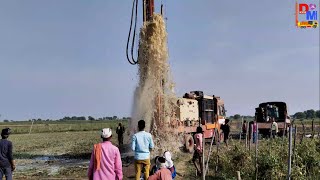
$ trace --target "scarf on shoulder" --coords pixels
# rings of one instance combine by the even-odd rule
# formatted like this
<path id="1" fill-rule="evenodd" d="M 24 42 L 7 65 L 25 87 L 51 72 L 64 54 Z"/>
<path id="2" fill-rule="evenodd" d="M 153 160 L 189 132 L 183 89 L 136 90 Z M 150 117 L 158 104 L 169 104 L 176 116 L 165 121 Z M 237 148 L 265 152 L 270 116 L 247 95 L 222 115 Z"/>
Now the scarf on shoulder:
<path id="1" fill-rule="evenodd" d="M 95 144 L 94 147 L 94 168 L 95 172 L 96 170 L 100 170 L 100 166 L 102 153 L 102 147 L 100 142 L 99 144 Z"/>

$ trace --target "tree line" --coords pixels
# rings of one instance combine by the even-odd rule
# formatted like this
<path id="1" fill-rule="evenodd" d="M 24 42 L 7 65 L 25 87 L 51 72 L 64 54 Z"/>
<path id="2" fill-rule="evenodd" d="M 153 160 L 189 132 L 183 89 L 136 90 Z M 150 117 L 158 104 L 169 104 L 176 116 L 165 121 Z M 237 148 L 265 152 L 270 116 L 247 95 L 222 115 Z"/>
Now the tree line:
<path id="1" fill-rule="evenodd" d="M 314 111 L 316 110 L 311 109 L 309 110 L 307 110 L 303 112 L 298 112 L 293 115 L 294 118 L 299 119 L 307 119 L 320 118 L 320 110 Z"/>
<path id="2" fill-rule="evenodd" d="M 320 110 L 316 110 L 310 109 L 311 110 L 307 110 L 302 112 L 297 112 L 293 115 L 290 116 L 296 119 L 307 119 L 320 118 Z M 250 119 L 255 117 L 253 116 L 243 116 L 239 114 L 235 114 L 235 115 L 228 117 L 231 119 L 236 119 L 234 120 L 241 119 L 243 117 L 245 119 Z"/>
<path id="3" fill-rule="evenodd" d="M 120 118 L 117 116 L 110 116 L 96 118 L 92 116 L 84 117 L 86 116 L 73 116 L 69 117 L 69 116 L 62 117 L 64 118 L 53 120 L 55 119 L 40 119 L 42 118 L 34 119 L 30 119 L 27 121 L 36 121 L 40 122 L 45 121 L 96 121 L 113 120 L 128 120 L 131 118 L 129 117 L 124 117 Z M 8 120 L 6 119 L 2 121 L 5 122 L 16 122 L 13 120 Z"/>

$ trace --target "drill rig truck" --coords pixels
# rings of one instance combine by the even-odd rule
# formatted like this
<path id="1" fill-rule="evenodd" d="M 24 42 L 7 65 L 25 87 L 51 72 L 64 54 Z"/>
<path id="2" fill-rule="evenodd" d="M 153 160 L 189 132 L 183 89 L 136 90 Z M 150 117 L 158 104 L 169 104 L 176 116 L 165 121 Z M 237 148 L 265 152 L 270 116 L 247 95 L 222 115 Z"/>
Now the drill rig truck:
<path id="1" fill-rule="evenodd" d="M 202 127 L 204 134 L 204 138 L 214 138 L 219 137 L 219 139 L 223 139 L 223 135 L 220 131 L 220 125 L 225 123 L 226 115 L 226 111 L 224 107 L 224 103 L 221 98 L 213 95 L 212 96 L 204 95 L 202 91 L 191 91 L 190 93 L 186 93 L 183 97 L 178 99 L 177 104 L 176 115 L 177 125 L 176 129 L 180 132 L 185 134 L 184 144 L 188 152 L 193 152 L 194 147 L 194 143 L 193 134 L 195 133 L 198 126 Z M 219 134 L 215 135 L 215 129 L 216 129 Z"/>

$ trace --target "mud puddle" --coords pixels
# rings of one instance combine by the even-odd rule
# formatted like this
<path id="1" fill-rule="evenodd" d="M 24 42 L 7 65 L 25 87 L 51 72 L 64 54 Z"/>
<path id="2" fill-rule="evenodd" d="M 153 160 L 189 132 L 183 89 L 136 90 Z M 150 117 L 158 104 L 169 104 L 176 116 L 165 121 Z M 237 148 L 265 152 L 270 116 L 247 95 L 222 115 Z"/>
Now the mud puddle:
<path id="1" fill-rule="evenodd" d="M 82 169 L 85 171 L 88 169 L 89 161 L 88 159 L 81 159 L 63 158 L 52 156 L 40 156 L 30 159 L 17 159 L 16 162 L 16 169 L 14 173 L 17 175 L 21 175 L 32 176 L 39 174 L 47 175 L 49 176 L 53 176 L 61 174 L 61 172 L 70 169 Z"/>

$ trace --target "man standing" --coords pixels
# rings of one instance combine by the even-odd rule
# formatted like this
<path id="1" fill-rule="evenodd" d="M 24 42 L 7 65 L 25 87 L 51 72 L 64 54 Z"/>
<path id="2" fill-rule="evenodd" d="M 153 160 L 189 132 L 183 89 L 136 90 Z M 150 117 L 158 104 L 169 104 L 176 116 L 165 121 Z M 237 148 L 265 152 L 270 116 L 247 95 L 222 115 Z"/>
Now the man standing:
<path id="1" fill-rule="evenodd" d="M 123 145 L 123 135 L 125 131 L 125 128 L 124 127 L 120 122 L 116 130 L 116 132 L 118 135 L 118 142 L 119 146 Z"/>
<path id="2" fill-rule="evenodd" d="M 120 153 L 118 148 L 111 143 L 112 131 L 108 128 L 104 128 L 101 133 L 101 137 L 103 141 L 102 143 L 95 144 L 91 156 L 91 158 L 88 172 L 88 176 L 89 180 L 121 180 L 123 179 L 122 168 L 122 163 Z"/>
<path id="3" fill-rule="evenodd" d="M 272 120 L 272 124 L 271 129 L 272 133 L 272 137 L 275 138 L 278 132 L 278 125 L 275 121 L 275 119 L 273 116 Z"/>
<path id="4" fill-rule="evenodd" d="M 258 134 L 257 123 L 256 119 L 254 119 L 253 123 L 252 127 L 253 125 L 252 130 L 253 128 L 253 143 L 256 143 L 257 137 L 258 139 Z"/>
<path id="5" fill-rule="evenodd" d="M 135 153 L 135 162 L 136 180 L 140 180 L 141 172 L 144 166 L 144 175 L 145 179 L 148 179 L 149 175 L 150 167 L 150 149 L 154 149 L 154 143 L 152 137 L 153 136 L 149 133 L 144 131 L 145 127 L 145 121 L 141 120 L 138 122 L 138 126 L 139 132 L 133 135 L 132 140 L 131 148 Z"/>
<path id="6" fill-rule="evenodd" d="M 12 152 L 12 142 L 7 140 L 11 132 L 12 131 L 8 128 L 4 128 L 6 129 L 2 129 L 1 135 L 2 139 L 0 141 L 0 178 L 2 179 L 4 175 L 6 178 L 6 180 L 12 180 L 12 171 L 16 170 L 15 169 L 15 163 L 13 159 Z"/>
<path id="7" fill-rule="evenodd" d="M 247 131 L 247 124 L 246 120 L 244 120 L 242 126 L 242 131 L 243 137 L 246 137 L 247 133 L 246 135 Z"/>
<path id="8" fill-rule="evenodd" d="M 196 130 L 196 134 L 194 135 L 195 145 L 195 149 L 192 160 L 196 168 L 197 172 L 198 175 L 201 176 L 203 167 L 202 164 L 203 157 L 202 156 L 203 144 L 202 146 L 203 140 L 203 131 L 202 127 L 198 126 Z"/>
<path id="9" fill-rule="evenodd" d="M 230 127 L 229 122 L 231 120 L 227 119 L 226 118 L 225 123 L 224 125 L 221 125 L 221 128 L 224 134 L 224 141 L 227 147 L 228 145 L 228 140 L 230 131 Z"/>

